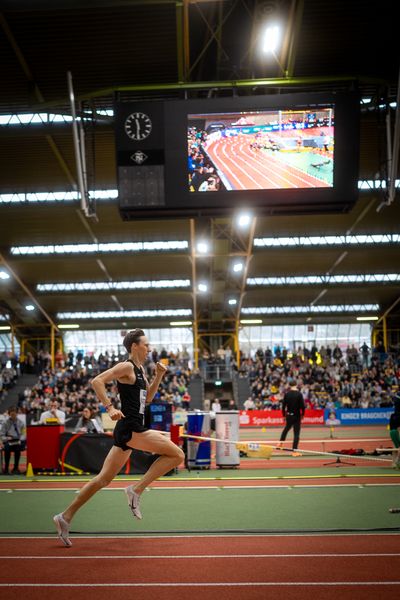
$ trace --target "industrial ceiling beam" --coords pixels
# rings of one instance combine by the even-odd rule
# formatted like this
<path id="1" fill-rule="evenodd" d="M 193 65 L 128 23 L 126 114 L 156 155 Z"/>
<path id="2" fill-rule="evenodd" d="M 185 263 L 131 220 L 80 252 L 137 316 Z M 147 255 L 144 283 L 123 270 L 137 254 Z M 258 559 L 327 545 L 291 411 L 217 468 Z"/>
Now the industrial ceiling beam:
<path id="1" fill-rule="evenodd" d="M 115 93 L 122 92 L 159 92 L 177 90 L 184 90 L 233 89 L 259 88 L 264 87 L 271 88 L 315 86 L 321 84 L 338 84 L 359 82 L 374 85 L 388 85 L 387 80 L 357 76 L 347 76 L 340 76 L 304 77 L 282 78 L 267 78 L 221 81 L 195 82 L 176 82 L 164 84 L 149 84 L 126 86 L 120 86 L 105 88 L 82 94 L 76 98 L 77 102 L 82 102 L 88 99 L 109 97 L 112 98 Z M 67 97 L 45 102 L 31 106 L 32 111 L 40 111 L 44 109 L 61 106 L 65 106 L 70 103 Z"/>
<path id="2" fill-rule="evenodd" d="M 0 13 L 0 24 L 9 42 L 26 77 L 33 87 L 35 96 L 40 103 L 44 103 L 44 98 L 37 84 L 21 50 L 10 28 L 7 21 L 2 13 Z M 52 136 L 47 134 L 45 138 L 68 180 L 74 189 L 77 189 L 77 184 L 66 162 Z"/>
<path id="3" fill-rule="evenodd" d="M 48 322 L 50 326 L 55 328 L 58 332 L 59 331 L 57 326 L 49 315 L 41 305 L 33 294 L 27 286 L 21 279 L 18 275 L 0 252 L 0 264 L 3 264 L 7 270 L 12 276 L 22 289 L 27 296 L 31 299 Z M 31 327 L 35 327 L 34 323 Z"/>
<path id="4" fill-rule="evenodd" d="M 113 8 L 118 8 L 154 5 L 169 5 L 182 4 L 183 0 L 33 0 L 2 0 L 1 5 L 3 10 L 9 12 L 16 12 L 27 11 L 31 12 L 48 10 L 52 12 L 62 10 L 77 10 L 90 9 Z M 186 0 L 188 3 L 193 4 L 214 2 L 223 2 L 227 0 Z"/>
<path id="5" fill-rule="evenodd" d="M 256 226 L 257 222 L 257 218 L 253 217 L 250 225 L 248 237 L 247 248 L 245 258 L 245 263 L 243 269 L 242 280 L 240 289 L 240 293 L 237 305 L 236 319 L 238 323 L 240 319 L 240 315 L 244 298 L 247 280 L 249 267 L 252 254 L 253 244 Z"/>

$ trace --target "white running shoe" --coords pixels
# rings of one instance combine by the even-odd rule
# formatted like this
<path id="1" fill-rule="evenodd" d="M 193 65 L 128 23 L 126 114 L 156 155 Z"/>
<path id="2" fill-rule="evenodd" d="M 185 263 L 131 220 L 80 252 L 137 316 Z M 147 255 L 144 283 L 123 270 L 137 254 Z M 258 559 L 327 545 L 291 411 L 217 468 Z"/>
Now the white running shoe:
<path id="1" fill-rule="evenodd" d="M 134 517 L 140 520 L 142 519 L 142 515 L 140 509 L 140 495 L 135 492 L 134 491 L 132 486 L 128 486 L 125 490 L 126 495 L 128 500 L 128 504 Z"/>
<path id="2" fill-rule="evenodd" d="M 69 524 L 63 517 L 62 513 L 61 513 L 54 516 L 53 519 L 57 529 L 59 539 L 61 540 L 66 547 L 72 546 L 72 542 L 69 538 Z"/>

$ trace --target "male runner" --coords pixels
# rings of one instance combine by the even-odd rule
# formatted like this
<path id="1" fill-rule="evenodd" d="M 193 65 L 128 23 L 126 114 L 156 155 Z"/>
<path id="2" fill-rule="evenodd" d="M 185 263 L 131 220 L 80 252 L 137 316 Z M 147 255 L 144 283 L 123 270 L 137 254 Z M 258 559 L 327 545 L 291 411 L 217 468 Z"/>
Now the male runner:
<path id="1" fill-rule="evenodd" d="M 125 336 L 123 343 L 129 354 L 129 358 L 100 374 L 92 380 L 92 385 L 100 402 L 104 405 L 112 420 L 117 421 L 113 434 L 114 445 L 105 459 L 101 472 L 83 487 L 73 502 L 61 513 L 53 517 L 61 541 L 67 546 L 72 546 L 69 536 L 70 523 L 77 510 L 84 504 L 99 490 L 108 485 L 120 471 L 134 449 L 150 452 L 160 455 L 140 480 L 125 490 L 130 508 L 134 517 L 142 519 L 139 502 L 141 494 L 150 483 L 180 464 L 184 459 L 184 454 L 181 449 L 160 432 L 147 429 L 143 426 L 145 404 L 151 402 L 167 369 L 163 364 L 157 362 L 154 380 L 149 385 L 144 372 L 143 366 L 150 349 L 149 343 L 142 329 L 135 329 Z M 116 409 L 107 397 L 106 384 L 116 380 L 121 404 L 121 410 Z"/>

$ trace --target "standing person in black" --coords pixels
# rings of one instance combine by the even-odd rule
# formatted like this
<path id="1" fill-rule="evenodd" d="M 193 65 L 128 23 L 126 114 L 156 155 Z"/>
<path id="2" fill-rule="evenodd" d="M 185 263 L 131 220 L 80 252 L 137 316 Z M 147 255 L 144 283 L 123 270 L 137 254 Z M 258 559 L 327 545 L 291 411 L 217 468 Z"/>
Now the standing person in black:
<path id="1" fill-rule="evenodd" d="M 156 364 L 155 378 L 149 385 L 143 367 L 151 348 L 143 330 L 135 329 L 125 336 L 123 343 L 129 354 L 128 359 L 99 374 L 91 382 L 97 397 L 104 405 L 111 419 L 117 422 L 114 431 L 114 444 L 106 458 L 100 473 L 84 486 L 71 504 L 61 513 L 53 517 L 61 541 L 67 546 L 72 546 L 69 536 L 70 523 L 75 513 L 98 491 L 109 484 L 120 471 L 129 458 L 132 448 L 160 455 L 139 481 L 125 490 L 132 515 L 141 520 L 140 497 L 145 488 L 153 481 L 180 464 L 185 457 L 181 449 L 161 432 L 144 427 L 145 404 L 151 402 L 168 368 L 160 362 Z M 106 384 L 116 380 L 121 404 L 121 410 L 116 409 L 107 395 Z"/>
<path id="2" fill-rule="evenodd" d="M 290 390 L 285 395 L 282 402 L 282 411 L 283 415 L 286 420 L 286 424 L 280 436 L 280 443 L 285 440 L 288 433 L 292 427 L 294 432 L 293 451 L 294 457 L 299 455 L 296 451 L 298 447 L 301 427 L 301 421 L 305 412 L 305 405 L 303 397 L 297 388 L 296 382 L 293 380 L 289 380 Z"/>

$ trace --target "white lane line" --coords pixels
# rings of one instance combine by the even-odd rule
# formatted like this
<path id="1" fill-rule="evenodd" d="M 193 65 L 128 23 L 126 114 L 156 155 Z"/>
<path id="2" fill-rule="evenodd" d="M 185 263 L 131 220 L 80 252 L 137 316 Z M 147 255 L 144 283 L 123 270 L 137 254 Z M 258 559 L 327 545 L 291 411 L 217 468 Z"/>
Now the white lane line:
<path id="1" fill-rule="evenodd" d="M 188 538 L 234 538 L 239 541 L 243 538 L 257 538 L 261 537 L 274 538 L 281 538 L 294 537 L 302 539 L 308 537 L 323 537 L 330 538 L 339 537 L 370 536 L 374 537 L 393 536 L 399 537 L 400 533 L 388 532 L 383 531 L 378 533 L 374 532 L 350 531 L 352 532 L 342 532 L 338 533 L 332 532 L 324 532 L 306 533 L 302 534 L 289 532 L 284 534 L 271 532 L 265 533 L 228 533 L 222 534 L 210 532 L 206 534 L 202 533 L 180 534 L 149 535 L 145 534 L 137 535 L 133 534 L 104 534 L 84 535 L 74 534 L 74 538 L 79 539 L 133 539 L 138 540 L 153 539 Z M 0 532 L 0 541 L 5 539 L 20 540 L 50 539 L 55 537 L 55 533 L 49 533 L 45 535 L 20 535 L 17 533 L 13 535 L 2 535 Z"/>
<path id="2" fill-rule="evenodd" d="M 20 555 L 0 555 L 0 560 L 29 560 L 58 559 L 63 560 L 68 559 L 79 560 L 88 559 L 92 560 L 105 559 L 109 560 L 112 559 L 159 559 L 163 560 L 170 559 L 216 559 L 220 558 L 224 559 L 228 558 L 232 559 L 251 558 L 304 558 L 308 557 L 317 558 L 341 558 L 346 557 L 363 558 L 370 557 L 374 558 L 379 557 L 399 557 L 400 553 L 307 553 L 303 554 L 221 554 L 191 555 L 102 555 L 87 555 L 83 556 L 79 555 L 65 555 L 61 556 L 47 555 L 28 556 Z"/>
<path id="3" fill-rule="evenodd" d="M 348 483 L 326 484 L 310 484 L 258 485 L 226 485 L 222 482 L 212 486 L 172 486 L 152 487 L 147 490 L 152 492 L 157 491 L 184 491 L 186 492 L 196 490 L 219 490 L 222 488 L 225 490 L 238 490 L 249 489 L 253 490 L 262 489 L 279 489 L 277 490 L 297 488 L 303 489 L 308 488 L 322 488 L 363 487 L 378 487 L 399 486 L 400 482 L 378 483 Z M 28 488 L 0 489 L 0 492 L 14 493 L 19 492 L 37 492 L 60 491 L 79 491 L 80 487 L 62 488 L 52 488 Z M 105 488 L 99 491 L 108 492 L 121 492 L 125 488 Z M 371 478 L 367 475 L 361 477 Z M 291 479 L 289 476 L 285 479 Z"/>
<path id="4" fill-rule="evenodd" d="M 134 587 L 138 588 L 155 587 L 251 587 L 267 587 L 280 586 L 284 587 L 291 586 L 319 586 L 323 587 L 328 586 L 332 587 L 339 586 L 400 586 L 400 580 L 396 581 L 341 581 L 323 582 L 307 581 L 283 582 L 279 581 L 273 582 L 189 582 L 183 583 L 179 582 L 159 582 L 137 583 L 130 582 L 124 583 L 117 582 L 99 583 L 0 583 L 0 587 L 47 588 L 53 587 L 68 588 L 73 588 L 82 587 L 86 588 L 123 587 Z"/>

